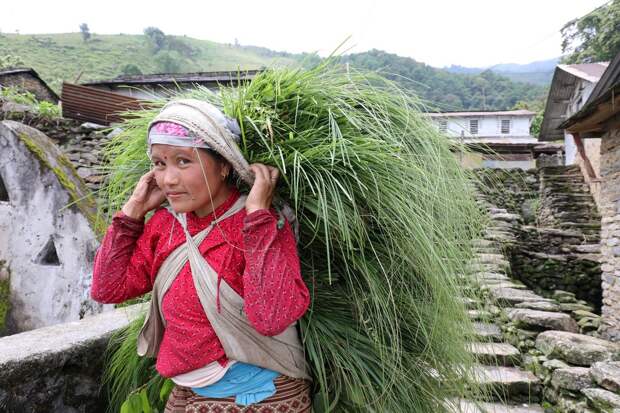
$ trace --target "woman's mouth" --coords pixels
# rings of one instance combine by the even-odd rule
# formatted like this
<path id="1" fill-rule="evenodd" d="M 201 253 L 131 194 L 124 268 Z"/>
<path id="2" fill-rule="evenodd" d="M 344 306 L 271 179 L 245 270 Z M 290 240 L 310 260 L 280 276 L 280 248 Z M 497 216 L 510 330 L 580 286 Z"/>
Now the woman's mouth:
<path id="1" fill-rule="evenodd" d="M 167 198 L 171 198 L 173 199 L 178 198 L 186 194 L 183 192 L 167 192 L 166 194 Z"/>

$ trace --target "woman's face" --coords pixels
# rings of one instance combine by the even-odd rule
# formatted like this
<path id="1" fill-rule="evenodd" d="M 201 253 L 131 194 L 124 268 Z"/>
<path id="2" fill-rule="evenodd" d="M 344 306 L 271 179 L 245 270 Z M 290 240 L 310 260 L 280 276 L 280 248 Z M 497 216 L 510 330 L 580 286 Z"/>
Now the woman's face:
<path id="1" fill-rule="evenodd" d="M 231 190 L 227 183 L 225 178 L 230 172 L 230 165 L 217 159 L 204 150 L 188 147 L 184 147 L 159 144 L 153 144 L 151 148 L 151 158 L 154 165 L 154 173 L 157 184 L 163 191 L 175 212 L 180 213 L 193 211 L 199 216 L 204 216 L 211 212 L 227 199 Z"/>

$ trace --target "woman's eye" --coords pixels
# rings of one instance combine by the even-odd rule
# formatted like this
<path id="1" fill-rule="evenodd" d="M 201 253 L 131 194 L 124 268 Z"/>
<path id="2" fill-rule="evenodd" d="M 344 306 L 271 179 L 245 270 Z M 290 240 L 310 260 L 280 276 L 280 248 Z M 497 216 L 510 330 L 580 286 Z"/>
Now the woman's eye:
<path id="1" fill-rule="evenodd" d="M 165 166 L 163 162 L 161 161 L 156 161 L 152 163 L 154 164 L 153 165 L 158 168 L 163 168 L 161 167 Z"/>
<path id="2" fill-rule="evenodd" d="M 178 161 L 179 165 L 186 165 L 190 163 L 190 160 L 184 158 L 180 158 Z"/>

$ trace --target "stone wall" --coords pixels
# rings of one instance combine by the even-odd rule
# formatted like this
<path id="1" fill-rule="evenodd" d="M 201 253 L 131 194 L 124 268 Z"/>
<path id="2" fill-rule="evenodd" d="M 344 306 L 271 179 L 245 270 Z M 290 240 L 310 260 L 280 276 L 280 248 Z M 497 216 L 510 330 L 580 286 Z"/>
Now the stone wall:
<path id="1" fill-rule="evenodd" d="M 27 72 L 20 72 L 18 73 L 4 74 L 0 76 L 0 86 L 9 87 L 15 86 L 33 93 L 39 101 L 43 100 L 58 104 L 58 97 L 52 93 L 50 89 L 38 78 L 31 73 Z"/>
<path id="2" fill-rule="evenodd" d="M 601 203 L 602 226 L 601 235 L 603 302 L 601 334 L 613 340 L 620 341 L 620 167 L 620 129 L 615 129 L 602 137 L 601 158 L 602 192 Z"/>
<path id="3" fill-rule="evenodd" d="M 74 322 L 47 327 L 6 337 L 0 338 L 0 410 L 4 413 L 104 413 L 106 408 L 105 398 L 100 391 L 104 352 L 110 337 L 115 331 L 126 326 L 144 309 L 138 305 L 115 310 Z"/>
<path id="4" fill-rule="evenodd" d="M 599 229 L 598 212 L 577 167 L 553 166 L 526 171 L 512 170 L 479 170 L 478 175 L 484 185 L 480 187 L 484 197 L 496 207 L 520 216 L 518 229 L 512 242 L 505 242 L 503 246 L 510 261 L 513 277 L 540 294 L 548 294 L 555 290 L 562 290 L 574 293 L 578 299 L 586 301 L 598 311 L 601 306 L 601 273 L 599 259 Z"/>
<path id="5" fill-rule="evenodd" d="M 83 179 L 89 189 L 97 192 L 104 178 L 104 174 L 101 168 L 103 155 L 102 150 L 104 142 L 109 138 L 107 136 L 110 132 L 108 128 L 90 123 L 82 123 L 75 120 L 62 118 L 52 119 L 42 118 L 37 116 L 26 108 L 19 111 L 3 112 L 0 108 L 0 120 L 14 120 L 39 130 L 51 139 L 65 154 L 75 167 L 79 176 Z"/>

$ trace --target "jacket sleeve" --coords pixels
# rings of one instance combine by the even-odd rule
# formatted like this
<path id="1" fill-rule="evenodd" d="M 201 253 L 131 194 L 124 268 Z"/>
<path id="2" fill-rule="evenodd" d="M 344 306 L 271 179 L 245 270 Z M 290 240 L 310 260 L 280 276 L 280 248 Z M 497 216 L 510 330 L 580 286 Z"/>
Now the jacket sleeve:
<path id="1" fill-rule="evenodd" d="M 294 235 L 288 223 L 279 229 L 277 225 L 277 216 L 274 211 L 258 210 L 244 217 L 243 244 L 245 267 L 243 276 L 244 292 L 244 308 L 249 320 L 259 333 L 268 336 L 276 335 L 282 332 L 295 321 L 302 317 L 309 305 L 310 298 L 308 289 L 301 277 L 299 260 Z"/>
<path id="2" fill-rule="evenodd" d="M 156 240 L 149 229 L 153 227 L 149 221 L 146 229 L 143 221 L 136 220 L 118 212 L 113 218 L 95 258 L 91 296 L 95 301 L 106 303 L 119 303 L 139 296 L 152 290 L 151 271 Z"/>

